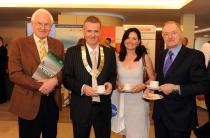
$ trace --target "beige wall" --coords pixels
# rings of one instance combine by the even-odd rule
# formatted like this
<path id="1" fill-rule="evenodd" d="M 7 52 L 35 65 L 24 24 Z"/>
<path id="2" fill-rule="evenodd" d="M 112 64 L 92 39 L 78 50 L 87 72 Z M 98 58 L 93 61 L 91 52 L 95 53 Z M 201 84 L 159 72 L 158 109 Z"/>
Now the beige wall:
<path id="1" fill-rule="evenodd" d="M 184 36 L 188 38 L 188 42 L 189 41 L 187 46 L 191 48 L 195 48 L 194 46 L 194 42 L 195 38 L 194 33 L 195 19 L 195 15 L 193 14 L 184 14 L 181 18 L 180 20 L 183 31 Z"/>
<path id="2" fill-rule="evenodd" d="M 18 37 L 22 37 L 26 35 L 25 21 L 11 21 L 7 22 L 1 21 L 0 24 L 0 37 L 1 35 L 4 39 L 5 43 L 8 43 L 10 46 L 12 39 L 14 39 Z"/>
<path id="3" fill-rule="evenodd" d="M 71 24 L 82 25 L 84 21 L 88 15 L 76 15 L 64 14 L 60 14 L 62 15 L 58 15 L 58 24 Z M 95 16 L 98 17 L 101 21 L 103 26 L 122 26 L 123 24 L 123 20 L 117 17 L 107 16 L 97 16 L 99 15 Z"/>
<path id="4" fill-rule="evenodd" d="M 16 38 L 26 36 L 26 21 L 22 20 L 23 21 L 1 21 L 0 24 L 0 37 L 1 35 L 4 39 L 5 43 L 8 43 L 10 47 L 10 45 L 12 40 Z M 58 23 L 61 24 L 83 24 L 84 19 L 88 16 L 77 16 L 63 15 L 59 15 L 58 18 Z M 124 21 L 116 17 L 102 16 L 98 16 L 102 22 L 103 26 L 104 25 L 110 26 L 108 25 L 115 26 L 122 26 Z"/>

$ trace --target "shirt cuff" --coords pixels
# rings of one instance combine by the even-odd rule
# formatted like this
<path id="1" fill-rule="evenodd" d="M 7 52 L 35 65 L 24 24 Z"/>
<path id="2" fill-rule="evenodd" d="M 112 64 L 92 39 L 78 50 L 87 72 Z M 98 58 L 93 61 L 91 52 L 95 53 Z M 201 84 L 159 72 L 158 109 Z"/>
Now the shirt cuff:
<path id="1" fill-rule="evenodd" d="M 81 88 L 81 96 L 84 94 L 83 89 L 85 84 L 83 84 Z"/>
<path id="2" fill-rule="evenodd" d="M 181 94 L 180 85 L 174 85 L 173 92 L 175 92 L 179 94 L 180 96 Z"/>

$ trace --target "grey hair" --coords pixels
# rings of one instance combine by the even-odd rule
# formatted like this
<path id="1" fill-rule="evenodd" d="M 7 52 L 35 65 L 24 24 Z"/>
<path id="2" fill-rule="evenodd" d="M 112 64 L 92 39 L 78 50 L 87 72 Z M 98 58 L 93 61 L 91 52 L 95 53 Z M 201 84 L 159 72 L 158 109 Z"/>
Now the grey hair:
<path id="1" fill-rule="evenodd" d="M 36 10 L 32 15 L 31 20 L 32 23 L 35 19 L 35 18 L 39 12 L 43 12 L 49 15 L 50 21 L 51 19 L 51 23 L 52 25 L 54 21 L 52 16 L 50 12 L 48 10 L 44 9 L 40 9 Z"/>
<path id="2" fill-rule="evenodd" d="M 182 31 L 181 27 L 179 23 L 175 21 L 166 21 L 163 25 L 162 29 L 163 28 L 167 25 L 170 24 L 175 24 L 180 31 L 182 32 Z"/>

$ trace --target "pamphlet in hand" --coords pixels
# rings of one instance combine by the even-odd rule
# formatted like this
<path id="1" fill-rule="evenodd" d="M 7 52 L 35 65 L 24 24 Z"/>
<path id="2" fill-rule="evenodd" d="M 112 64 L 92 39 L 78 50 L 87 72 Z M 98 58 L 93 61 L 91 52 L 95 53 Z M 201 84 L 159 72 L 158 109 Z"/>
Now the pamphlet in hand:
<path id="1" fill-rule="evenodd" d="M 36 80 L 48 79 L 53 77 L 62 69 L 63 65 L 64 64 L 62 60 L 51 52 L 48 52 L 47 54 L 42 60 L 38 67 L 34 73 L 32 77 L 33 78 Z"/>

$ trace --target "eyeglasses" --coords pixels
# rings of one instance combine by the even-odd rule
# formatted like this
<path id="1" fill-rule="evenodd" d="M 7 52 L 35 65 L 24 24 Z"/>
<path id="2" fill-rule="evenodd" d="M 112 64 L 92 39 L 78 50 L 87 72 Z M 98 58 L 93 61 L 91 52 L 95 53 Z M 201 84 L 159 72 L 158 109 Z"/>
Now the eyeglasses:
<path id="1" fill-rule="evenodd" d="M 38 28 L 42 28 L 49 29 L 51 28 L 51 24 L 47 23 L 43 23 L 37 22 L 35 24 Z"/>

